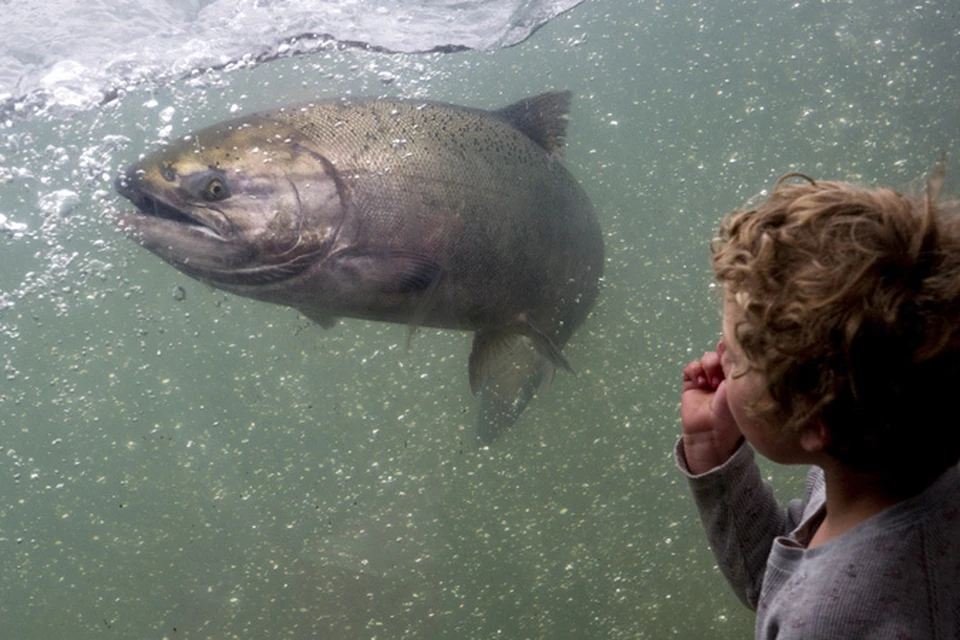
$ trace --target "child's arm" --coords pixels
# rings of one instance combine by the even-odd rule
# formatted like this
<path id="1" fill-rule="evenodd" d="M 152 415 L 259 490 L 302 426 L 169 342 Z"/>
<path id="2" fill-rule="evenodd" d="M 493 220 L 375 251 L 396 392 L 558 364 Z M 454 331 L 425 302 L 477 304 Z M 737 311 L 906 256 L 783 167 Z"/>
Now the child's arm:
<path id="1" fill-rule="evenodd" d="M 719 566 L 738 597 L 750 608 L 756 609 L 768 557 L 774 538 L 790 531 L 796 524 L 790 512 L 777 502 L 770 488 L 763 482 L 749 447 L 741 446 L 742 437 L 726 401 L 724 377 L 717 352 L 707 352 L 700 360 L 692 362 L 684 369 L 681 408 L 683 435 L 676 452 L 678 464 L 688 477 L 704 528 Z M 722 341 L 717 348 L 722 353 Z"/>

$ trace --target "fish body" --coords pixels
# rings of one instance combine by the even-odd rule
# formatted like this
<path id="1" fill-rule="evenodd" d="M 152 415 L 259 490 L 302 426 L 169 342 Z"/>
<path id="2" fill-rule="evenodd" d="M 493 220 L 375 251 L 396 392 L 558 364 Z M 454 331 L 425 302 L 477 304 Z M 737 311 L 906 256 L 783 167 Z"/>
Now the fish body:
<path id="1" fill-rule="evenodd" d="M 471 388 L 482 397 L 478 434 L 487 443 L 514 422 L 542 382 L 551 378 L 556 366 L 570 368 L 560 350 L 586 318 L 596 299 L 603 266 L 602 234 L 588 198 L 560 160 L 569 102 L 568 92 L 550 92 L 492 111 L 425 101 L 381 99 L 336 99 L 246 116 L 192 133 L 130 166 L 116 181 L 116 189 L 138 208 L 118 215 L 119 224 L 143 246 L 190 276 L 236 294 L 294 308 L 326 327 L 342 316 L 476 332 L 469 363 Z"/>

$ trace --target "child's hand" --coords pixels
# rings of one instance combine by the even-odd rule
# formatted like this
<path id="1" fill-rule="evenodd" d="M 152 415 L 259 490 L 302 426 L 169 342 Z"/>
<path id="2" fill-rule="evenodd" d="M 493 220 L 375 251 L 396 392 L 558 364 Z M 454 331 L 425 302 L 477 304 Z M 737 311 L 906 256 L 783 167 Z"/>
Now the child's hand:
<path id="1" fill-rule="evenodd" d="M 683 448 L 689 470 L 694 474 L 701 474 L 720 465 L 732 456 L 738 447 L 742 436 L 727 403 L 726 384 L 720 359 L 725 347 L 722 339 L 717 346 L 717 352 L 706 352 L 700 360 L 689 363 L 683 370 L 683 383 L 681 399 L 681 418 L 683 430 Z"/>

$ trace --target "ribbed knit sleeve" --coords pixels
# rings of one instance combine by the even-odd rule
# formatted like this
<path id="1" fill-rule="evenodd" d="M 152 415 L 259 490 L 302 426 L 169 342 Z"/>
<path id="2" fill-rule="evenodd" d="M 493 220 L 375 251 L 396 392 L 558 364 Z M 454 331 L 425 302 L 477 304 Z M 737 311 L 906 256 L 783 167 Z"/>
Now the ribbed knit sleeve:
<path id="1" fill-rule="evenodd" d="M 745 443 L 722 465 L 700 475 L 691 474 L 687 465 L 681 439 L 675 447 L 675 458 L 678 466 L 687 478 L 712 550 L 721 570 L 739 598 L 750 608 L 756 610 L 768 558 L 774 539 L 793 530 L 799 522 L 803 509 L 803 501 L 795 500 L 785 507 L 778 503 L 770 487 L 762 481 L 752 448 Z"/>

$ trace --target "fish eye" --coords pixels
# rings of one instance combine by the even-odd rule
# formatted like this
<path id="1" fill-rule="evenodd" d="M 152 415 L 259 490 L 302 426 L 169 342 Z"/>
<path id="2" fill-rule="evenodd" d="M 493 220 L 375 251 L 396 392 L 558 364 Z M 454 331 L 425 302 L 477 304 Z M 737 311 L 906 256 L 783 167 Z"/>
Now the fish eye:
<path id="1" fill-rule="evenodd" d="M 214 176 L 209 179 L 204 185 L 202 189 L 202 194 L 205 200 L 210 201 L 217 201 L 222 200 L 229 196 L 229 192 L 227 188 L 226 184 L 222 178 Z"/>
<path id="2" fill-rule="evenodd" d="M 164 164 L 161 168 L 160 172 L 163 179 L 169 182 L 175 182 L 177 177 L 177 173 L 172 164 Z"/>

